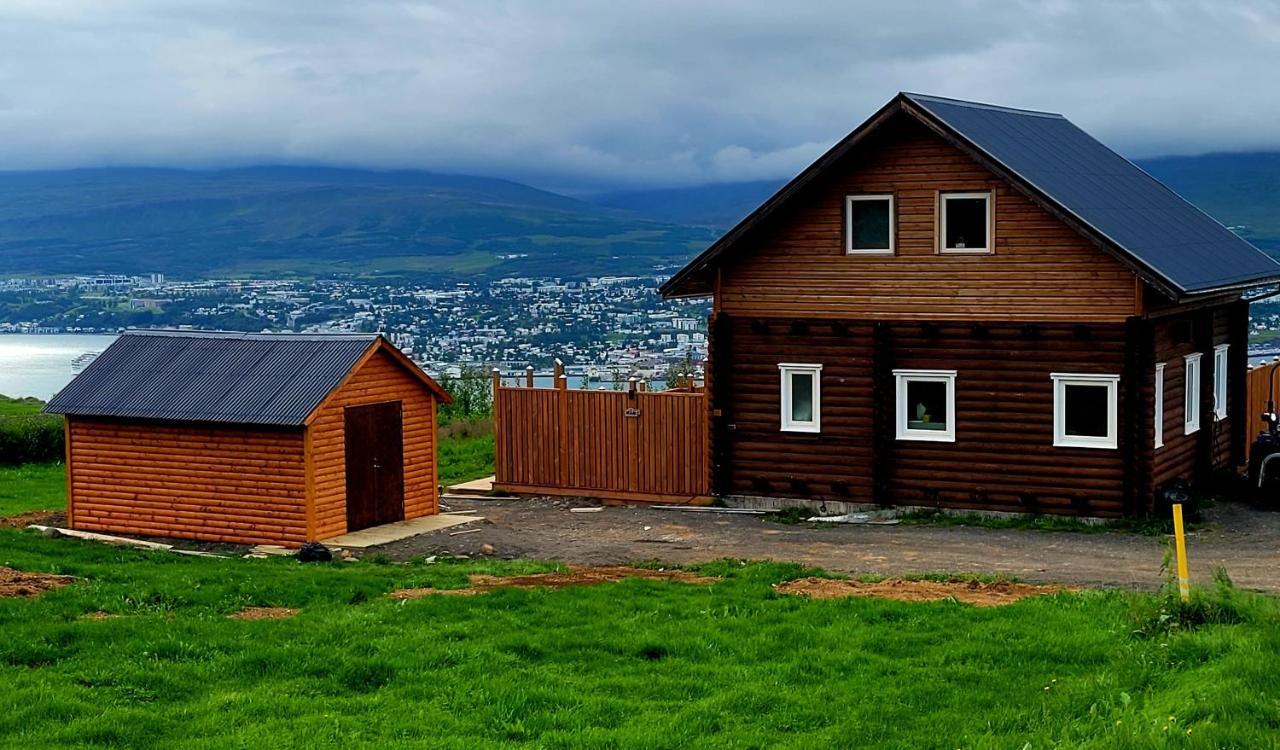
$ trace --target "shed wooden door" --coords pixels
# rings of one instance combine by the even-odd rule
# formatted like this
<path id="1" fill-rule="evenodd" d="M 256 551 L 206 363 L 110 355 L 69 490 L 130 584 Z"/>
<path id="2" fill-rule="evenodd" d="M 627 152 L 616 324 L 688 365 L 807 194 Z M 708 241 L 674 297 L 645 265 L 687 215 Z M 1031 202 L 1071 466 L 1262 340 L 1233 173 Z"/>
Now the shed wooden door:
<path id="1" fill-rule="evenodd" d="M 344 414 L 346 466 L 347 510 L 347 531 L 353 531 L 404 519 L 404 500 L 402 402 L 395 401 L 347 407 Z"/>

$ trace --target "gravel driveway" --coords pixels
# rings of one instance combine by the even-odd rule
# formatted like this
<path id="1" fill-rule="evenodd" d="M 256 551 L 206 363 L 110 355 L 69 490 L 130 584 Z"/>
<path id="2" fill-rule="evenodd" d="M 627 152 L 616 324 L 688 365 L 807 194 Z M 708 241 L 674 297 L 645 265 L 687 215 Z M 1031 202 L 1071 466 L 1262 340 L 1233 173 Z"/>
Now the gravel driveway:
<path id="1" fill-rule="evenodd" d="M 755 516 L 657 510 L 645 507 L 606 507 L 594 513 L 572 513 L 569 508 L 591 506 L 588 501 L 551 499 L 509 500 L 452 500 L 452 510 L 473 509 L 486 520 L 425 534 L 377 548 L 394 560 L 441 553 L 480 555 L 482 545 L 491 545 L 495 557 L 544 559 L 580 564 L 614 564 L 645 560 L 687 563 L 733 558 L 793 561 L 847 573 L 903 574 L 925 572 L 986 573 L 1011 575 L 1027 581 L 1149 588 L 1161 585 L 1165 538 L 1117 532 L 1096 533 L 990 529 L 960 526 L 899 525 L 895 526 L 784 525 Z M 1209 580 L 1215 567 L 1224 566 L 1238 586 L 1280 593 L 1280 516 L 1227 502 L 1210 510 L 1206 527 L 1189 536 L 1188 552 L 1194 579 Z M 454 535 L 465 528 L 480 531 Z"/>

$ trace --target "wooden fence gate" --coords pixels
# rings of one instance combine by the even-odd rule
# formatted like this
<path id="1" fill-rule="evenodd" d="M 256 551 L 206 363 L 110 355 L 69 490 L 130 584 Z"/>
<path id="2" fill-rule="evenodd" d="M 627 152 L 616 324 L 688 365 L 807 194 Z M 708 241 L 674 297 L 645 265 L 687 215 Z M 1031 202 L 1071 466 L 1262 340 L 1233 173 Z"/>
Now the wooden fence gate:
<path id="1" fill-rule="evenodd" d="M 568 389 L 566 377 L 558 376 L 554 388 L 532 387 L 532 377 L 524 387 L 505 386 L 494 373 L 495 489 L 514 493 L 580 496 L 633 501 L 701 503 L 710 501 L 709 415 L 706 392 L 692 386 L 672 391 L 647 392 L 631 381 L 626 391 L 597 391 Z"/>

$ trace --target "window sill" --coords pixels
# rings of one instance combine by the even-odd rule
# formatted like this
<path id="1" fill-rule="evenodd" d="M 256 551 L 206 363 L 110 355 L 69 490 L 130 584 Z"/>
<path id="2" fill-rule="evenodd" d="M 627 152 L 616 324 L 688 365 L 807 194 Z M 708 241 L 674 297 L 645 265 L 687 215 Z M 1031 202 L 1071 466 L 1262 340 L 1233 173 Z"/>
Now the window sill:
<path id="1" fill-rule="evenodd" d="M 987 248 L 941 248 L 938 254 L 949 255 L 975 255 L 992 254 L 991 250 Z"/>
<path id="2" fill-rule="evenodd" d="M 820 433 L 820 427 L 816 426 L 784 426 L 780 428 L 780 432 L 785 432 L 807 434 L 815 434 Z"/>
<path id="3" fill-rule="evenodd" d="M 945 442 L 950 443 L 956 442 L 954 433 L 941 431 L 908 430 L 897 434 L 896 439 L 900 441 Z"/>
<path id="4" fill-rule="evenodd" d="M 895 250 L 891 249 L 881 249 L 877 250 L 861 249 L 846 249 L 844 254 L 851 256 L 863 255 L 884 256 L 891 256 L 895 255 Z"/>
<path id="5" fill-rule="evenodd" d="M 1065 448 L 1084 448 L 1093 449 L 1114 450 L 1118 448 L 1117 442 L 1112 440 L 1102 439 L 1068 438 L 1070 437 L 1054 441 L 1054 447 Z"/>

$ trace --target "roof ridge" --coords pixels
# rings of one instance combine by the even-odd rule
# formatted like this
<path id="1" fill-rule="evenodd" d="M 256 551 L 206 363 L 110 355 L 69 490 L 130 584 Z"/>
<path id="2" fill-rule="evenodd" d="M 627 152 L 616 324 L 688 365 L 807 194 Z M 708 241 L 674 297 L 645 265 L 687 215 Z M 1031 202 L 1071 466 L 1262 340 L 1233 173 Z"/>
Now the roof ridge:
<path id="1" fill-rule="evenodd" d="M 1065 115 L 1060 113 L 1038 110 L 1025 109 L 939 96 L 909 92 L 903 91 L 901 95 L 911 100 L 930 101 L 945 103 L 977 109 L 982 109 L 1022 115 L 1062 119 L 1066 119 Z"/>

